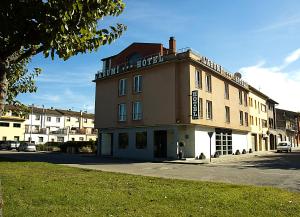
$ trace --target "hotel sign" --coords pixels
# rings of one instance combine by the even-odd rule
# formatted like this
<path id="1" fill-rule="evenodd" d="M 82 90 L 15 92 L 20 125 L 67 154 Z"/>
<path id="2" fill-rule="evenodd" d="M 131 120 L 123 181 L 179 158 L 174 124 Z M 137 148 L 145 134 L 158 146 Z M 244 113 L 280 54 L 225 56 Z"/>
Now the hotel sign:
<path id="1" fill-rule="evenodd" d="M 127 64 L 117 65 L 117 66 L 106 70 L 100 71 L 96 74 L 96 79 L 100 79 L 103 78 L 108 77 L 122 73 L 123 73 L 133 68 L 141 68 L 157 64 L 163 62 L 164 60 L 163 55 L 162 57 L 159 53 L 158 55 L 154 55 L 146 57 L 143 58 L 137 61 L 135 65 L 131 64 L 132 65 Z"/>
<path id="2" fill-rule="evenodd" d="M 222 66 L 215 63 L 211 60 L 204 56 L 203 55 L 199 61 L 208 67 L 216 71 L 226 78 L 231 80 L 240 85 L 247 88 L 248 86 L 248 84 L 238 77 L 233 75 L 224 69 Z"/>
<path id="3" fill-rule="evenodd" d="M 194 90 L 193 92 L 192 90 L 192 119 L 197 119 L 199 118 L 198 103 L 198 90 Z"/>

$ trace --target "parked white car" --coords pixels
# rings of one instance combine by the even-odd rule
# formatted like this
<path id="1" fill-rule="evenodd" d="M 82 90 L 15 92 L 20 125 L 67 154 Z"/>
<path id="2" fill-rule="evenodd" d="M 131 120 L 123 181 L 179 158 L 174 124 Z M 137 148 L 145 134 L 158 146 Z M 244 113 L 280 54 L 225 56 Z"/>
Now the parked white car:
<path id="1" fill-rule="evenodd" d="M 20 144 L 20 145 L 17 150 L 20 151 L 32 152 L 36 152 L 36 148 L 35 144 L 31 143 L 24 143 Z"/>
<path id="2" fill-rule="evenodd" d="M 281 152 L 285 151 L 287 152 L 291 152 L 292 148 L 291 143 L 287 141 L 281 141 L 283 142 L 279 142 L 277 146 L 277 152 Z"/>

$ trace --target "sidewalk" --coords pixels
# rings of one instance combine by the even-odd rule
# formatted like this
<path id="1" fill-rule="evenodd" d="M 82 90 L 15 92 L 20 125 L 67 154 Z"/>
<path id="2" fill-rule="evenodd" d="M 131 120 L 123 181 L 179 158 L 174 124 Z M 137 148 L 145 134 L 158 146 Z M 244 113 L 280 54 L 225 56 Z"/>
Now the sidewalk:
<path id="1" fill-rule="evenodd" d="M 244 154 L 236 155 L 227 155 L 221 156 L 218 158 L 211 158 L 211 163 L 209 158 L 208 158 L 204 160 L 200 160 L 192 158 L 187 158 L 184 160 L 166 160 L 162 162 L 166 163 L 170 163 L 185 164 L 195 164 L 193 165 L 202 164 L 216 164 L 234 162 L 239 162 L 239 161 L 248 159 L 260 156 L 272 155 L 276 154 L 275 151 L 262 151 L 258 152 Z"/>

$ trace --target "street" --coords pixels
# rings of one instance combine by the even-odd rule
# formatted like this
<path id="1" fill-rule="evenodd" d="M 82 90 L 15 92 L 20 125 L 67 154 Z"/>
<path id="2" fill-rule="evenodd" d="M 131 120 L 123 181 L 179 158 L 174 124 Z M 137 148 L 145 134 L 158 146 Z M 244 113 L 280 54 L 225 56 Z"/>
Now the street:
<path id="1" fill-rule="evenodd" d="M 207 181 L 240 184 L 264 186 L 271 186 L 300 192 L 300 151 L 296 150 L 291 153 L 277 153 L 259 154 L 236 161 L 222 161 L 218 163 L 193 165 L 195 164 L 152 162 L 145 162 L 107 158 L 99 158 L 95 156 L 87 155 L 75 155 L 59 153 L 49 153 L 45 152 L 29 153 L 10 151 L 0 151 L 0 158 L 9 159 L 16 161 L 21 161 L 23 160 L 37 162 L 46 162 L 81 168 L 99 170 L 104 171 L 126 173 L 130 174 L 148 176 L 179 179 Z"/>

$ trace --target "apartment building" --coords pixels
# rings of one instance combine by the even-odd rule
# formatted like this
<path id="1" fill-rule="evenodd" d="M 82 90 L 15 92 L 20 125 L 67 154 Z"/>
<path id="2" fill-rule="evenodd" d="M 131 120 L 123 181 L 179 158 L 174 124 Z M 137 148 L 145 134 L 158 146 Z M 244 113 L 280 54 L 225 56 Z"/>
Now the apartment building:
<path id="1" fill-rule="evenodd" d="M 281 109 L 276 109 L 276 121 L 278 136 L 278 140 L 281 141 L 290 141 L 292 145 L 292 147 L 299 147 L 299 143 L 297 143 L 297 138 L 299 129 L 298 126 L 299 120 L 298 122 L 299 116 L 299 114 L 295 112 Z"/>
<path id="2" fill-rule="evenodd" d="M 242 80 L 239 72 L 233 75 L 222 67 L 206 57 L 199 54 L 191 49 L 184 49 L 176 52 L 176 40 L 172 36 L 169 41 L 169 48 L 165 48 L 162 44 L 150 43 L 134 43 L 116 55 L 102 59 L 104 67 L 95 76 L 96 91 L 95 126 L 99 134 L 99 155 L 112 155 L 118 157 L 146 159 L 165 158 L 176 158 L 180 151 L 184 152 L 185 157 L 195 158 L 203 154 L 207 157 L 211 154 L 230 155 L 238 151 L 249 150 L 249 133 L 251 129 L 249 121 L 250 110 L 248 105 L 249 85 Z M 211 138 L 211 152 L 209 132 L 214 134 Z M 267 120 L 267 116 L 261 119 Z M 255 100 L 261 101 L 254 96 Z"/>
<path id="3" fill-rule="evenodd" d="M 12 106 L 5 106 L 8 111 L 6 116 L 1 117 L 0 122 L 0 140 L 11 140 L 30 141 L 36 144 L 43 144 L 49 142 L 83 141 L 96 140 L 97 136 L 96 130 L 94 128 L 94 115 L 84 112 L 78 112 L 70 110 L 65 110 L 50 108 L 29 107 L 29 112 L 25 117 L 21 117 L 14 115 L 16 108 Z"/>
<path id="4" fill-rule="evenodd" d="M 267 135 L 269 138 L 268 142 L 269 142 L 270 151 L 271 150 L 276 150 L 277 146 L 278 138 L 277 128 L 276 121 L 276 107 L 278 104 L 277 102 L 269 98 L 267 101 L 267 110 L 268 124 L 268 128 Z"/>
<path id="5" fill-rule="evenodd" d="M 266 151 L 270 150 L 268 139 L 268 121 L 267 102 L 269 98 L 264 94 L 250 85 L 249 86 L 249 91 L 250 89 L 249 98 L 250 115 L 251 137 L 251 144 L 252 150 L 257 151 Z"/>
<path id="6" fill-rule="evenodd" d="M 25 123 L 25 118 L 20 116 L 16 114 L 11 110 L 8 110 L 5 114 L 5 115 L 0 117 L 0 141 L 23 141 L 24 139 L 24 134 L 25 126 L 24 121 Z M 10 109 L 12 107 L 11 105 Z"/>

